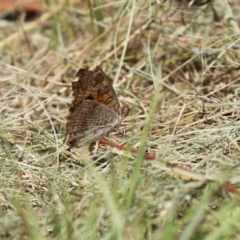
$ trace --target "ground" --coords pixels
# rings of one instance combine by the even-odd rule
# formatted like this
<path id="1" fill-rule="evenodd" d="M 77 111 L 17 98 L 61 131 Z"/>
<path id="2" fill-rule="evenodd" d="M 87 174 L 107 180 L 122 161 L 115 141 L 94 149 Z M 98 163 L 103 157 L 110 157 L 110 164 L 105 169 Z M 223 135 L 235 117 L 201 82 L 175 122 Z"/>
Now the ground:
<path id="1" fill-rule="evenodd" d="M 189 6 L 187 2 L 173 0 L 165 1 L 61 1 L 42 3 L 42 13 L 29 21 L 25 21 L 24 13 L 15 21 L 0 19 L 0 98 L 1 119 L 0 124 L 1 147 L 0 154 L 1 171 L 0 206 L 0 239 L 165 239 L 195 240 L 202 239 L 240 239 L 239 223 L 240 219 L 239 197 L 240 193 L 239 156 L 239 106 L 240 76 L 239 72 L 240 8 L 238 0 L 218 0 L 202 6 Z M 75 74 L 81 68 L 93 69 L 99 65 L 111 80 L 122 107 L 128 107 L 130 111 L 118 128 L 94 145 L 90 153 L 88 146 L 69 151 L 65 141 L 66 122 L 72 98 L 71 82 L 76 80 Z"/>

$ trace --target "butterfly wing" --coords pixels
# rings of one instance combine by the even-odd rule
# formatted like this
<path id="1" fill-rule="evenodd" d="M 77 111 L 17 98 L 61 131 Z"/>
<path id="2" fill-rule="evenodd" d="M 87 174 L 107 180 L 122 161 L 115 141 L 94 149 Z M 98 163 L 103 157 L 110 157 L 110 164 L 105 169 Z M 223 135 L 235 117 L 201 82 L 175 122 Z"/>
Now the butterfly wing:
<path id="1" fill-rule="evenodd" d="M 93 100 L 97 102 L 99 102 L 107 106 L 117 113 L 117 114 L 121 115 L 121 110 L 120 106 L 119 101 L 113 88 L 111 82 L 107 76 L 102 70 L 100 67 L 96 67 L 95 71 L 91 71 L 86 69 L 81 69 L 77 72 L 76 76 L 78 77 L 78 81 L 72 83 L 73 95 L 75 99 L 74 99 L 70 108 L 84 101 L 85 100 Z"/>
<path id="2" fill-rule="evenodd" d="M 68 142 L 69 146 L 74 147 L 80 147 L 89 142 L 93 142 L 109 132 L 122 120 L 121 116 L 117 115 L 114 111 L 103 104 L 96 102 L 92 100 L 85 100 L 75 108 L 73 112 L 70 113 L 66 127 L 66 131 L 68 135 Z"/>
<path id="3" fill-rule="evenodd" d="M 119 102 L 115 92 L 109 79 L 99 66 L 93 71 L 85 69 L 80 69 L 77 73 L 78 81 L 72 83 L 73 95 L 74 98 L 69 109 L 69 115 L 67 119 L 66 129 L 66 133 L 68 136 L 68 144 L 72 147 L 79 147 L 89 142 L 95 141 L 113 129 L 122 119 L 122 114 Z"/>

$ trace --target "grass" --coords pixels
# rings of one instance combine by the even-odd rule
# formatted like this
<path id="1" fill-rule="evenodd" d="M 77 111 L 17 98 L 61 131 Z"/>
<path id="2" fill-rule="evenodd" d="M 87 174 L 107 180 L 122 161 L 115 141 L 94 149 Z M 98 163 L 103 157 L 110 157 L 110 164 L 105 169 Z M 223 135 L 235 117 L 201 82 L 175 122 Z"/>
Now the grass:
<path id="1" fill-rule="evenodd" d="M 0 124 L 1 147 L 0 152 L 0 210 L 0 239 L 147 239 L 158 240 L 239 239 L 240 210 L 239 205 L 239 113 L 239 91 L 240 87 L 239 68 L 239 18 L 240 8 L 237 0 L 231 2 L 214 0 L 214 10 L 208 5 L 199 8 L 177 7 L 173 4 L 144 1 L 90 1 L 61 1 L 44 4 L 42 16 L 30 22 L 19 21 L 13 22 L 1 20 L 0 39 L 0 98 L 1 119 Z M 111 78 L 122 105 L 130 107 L 130 112 L 120 126 L 120 131 L 111 133 L 108 140 L 127 147 L 125 151 L 98 143 L 92 156 L 87 147 L 76 149 L 69 155 L 64 142 L 66 119 L 72 97 L 71 82 L 75 80 L 75 74 L 80 67 L 88 67 L 92 69 L 98 64 Z M 145 153 L 155 154 L 157 160 L 147 160 Z M 137 148 L 139 153 L 131 153 L 131 148 Z M 218 14 L 219 22 L 214 15 L 214 11 Z"/>

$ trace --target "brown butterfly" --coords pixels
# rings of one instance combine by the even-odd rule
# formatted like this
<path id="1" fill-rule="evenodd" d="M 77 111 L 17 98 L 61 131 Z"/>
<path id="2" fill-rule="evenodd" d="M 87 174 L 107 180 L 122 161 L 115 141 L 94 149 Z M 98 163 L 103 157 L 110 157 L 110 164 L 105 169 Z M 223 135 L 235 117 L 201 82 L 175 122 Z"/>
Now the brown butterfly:
<path id="1" fill-rule="evenodd" d="M 67 142 L 70 147 L 80 147 L 88 143 L 93 142 L 112 131 L 122 120 L 124 116 L 119 101 L 113 88 L 110 80 L 100 67 L 95 67 L 97 68 L 93 71 L 81 68 L 77 73 L 78 81 L 72 83 L 73 96 L 74 98 L 69 109 L 69 115 L 67 119 L 66 132 L 68 138 Z"/>

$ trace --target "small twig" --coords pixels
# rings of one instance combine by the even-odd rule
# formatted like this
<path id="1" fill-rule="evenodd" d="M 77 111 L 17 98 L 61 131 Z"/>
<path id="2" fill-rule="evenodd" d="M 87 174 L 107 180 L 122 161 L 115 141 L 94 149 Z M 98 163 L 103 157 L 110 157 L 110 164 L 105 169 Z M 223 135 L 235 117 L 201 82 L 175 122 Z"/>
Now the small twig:
<path id="1" fill-rule="evenodd" d="M 175 173 L 181 176 L 185 176 L 182 178 L 186 178 L 189 180 L 194 180 L 204 182 L 211 181 L 215 181 L 213 177 L 209 177 L 207 178 L 202 175 L 195 172 L 180 165 L 174 164 L 164 160 L 160 160 L 161 163 L 165 164 L 166 167 L 170 168 L 172 173 Z M 139 153 L 138 149 L 134 148 L 130 148 L 125 146 L 114 143 L 110 141 L 103 137 L 98 141 L 101 143 L 118 149 L 121 150 L 129 151 L 133 153 Z M 236 188 L 232 185 L 228 183 L 220 183 L 220 187 L 230 192 L 240 195 L 240 190 Z M 155 155 L 153 154 L 145 153 L 144 156 L 147 160 L 157 160 Z"/>

